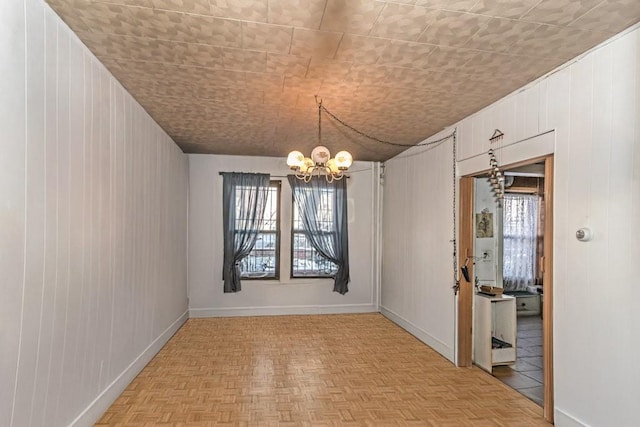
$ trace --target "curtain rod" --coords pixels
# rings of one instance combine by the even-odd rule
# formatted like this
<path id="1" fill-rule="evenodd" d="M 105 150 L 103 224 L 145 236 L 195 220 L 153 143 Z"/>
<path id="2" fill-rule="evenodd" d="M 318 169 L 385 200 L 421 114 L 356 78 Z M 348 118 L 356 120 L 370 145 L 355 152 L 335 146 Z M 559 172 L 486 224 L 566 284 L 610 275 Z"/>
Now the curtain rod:
<path id="1" fill-rule="evenodd" d="M 287 176 L 278 175 L 274 175 L 268 174 L 272 177 L 279 178 L 286 178 Z M 219 172 L 219 175 L 223 175 L 225 173 L 230 173 L 228 172 Z"/>
<path id="2" fill-rule="evenodd" d="M 286 178 L 289 176 L 296 176 L 293 174 L 289 174 L 291 175 L 270 175 L 270 177 L 275 178 Z M 229 173 L 227 172 L 219 172 L 219 175 L 223 175 L 225 173 Z M 346 175 L 344 175 L 344 178 L 350 178 L 350 176 Z"/>

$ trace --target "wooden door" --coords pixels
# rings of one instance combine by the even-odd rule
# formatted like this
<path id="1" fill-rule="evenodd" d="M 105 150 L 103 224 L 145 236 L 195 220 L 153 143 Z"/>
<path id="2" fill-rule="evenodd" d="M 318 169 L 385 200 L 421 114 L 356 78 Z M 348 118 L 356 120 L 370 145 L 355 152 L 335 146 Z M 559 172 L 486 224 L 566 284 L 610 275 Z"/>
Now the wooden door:
<path id="1" fill-rule="evenodd" d="M 545 159 L 545 170 L 544 193 L 545 204 L 544 209 L 545 213 L 544 226 L 544 262 L 543 281 L 544 287 L 543 302 L 543 374 L 544 396 L 544 417 L 550 424 L 554 422 L 553 365 L 553 296 L 554 292 L 553 273 L 553 203 L 554 195 L 553 191 L 554 169 L 554 157 L 550 156 Z"/>
<path id="2" fill-rule="evenodd" d="M 458 272 L 460 283 L 460 287 L 458 293 L 458 326 L 457 330 L 458 336 L 457 359 L 457 365 L 461 367 L 471 366 L 472 362 L 472 311 L 474 290 L 473 283 L 474 274 L 473 267 L 473 261 L 468 261 L 467 266 L 471 283 L 466 281 L 460 272 Z M 464 177 L 460 179 L 459 238 L 459 244 L 458 263 L 459 267 L 464 266 L 468 258 L 472 256 L 473 246 L 473 222 L 474 200 L 474 177 Z"/>

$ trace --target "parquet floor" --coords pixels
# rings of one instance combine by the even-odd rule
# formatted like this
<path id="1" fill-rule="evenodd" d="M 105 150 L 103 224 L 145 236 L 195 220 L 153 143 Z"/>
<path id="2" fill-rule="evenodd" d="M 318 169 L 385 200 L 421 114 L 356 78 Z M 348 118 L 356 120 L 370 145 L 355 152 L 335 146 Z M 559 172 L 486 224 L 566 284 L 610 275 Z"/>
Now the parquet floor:
<path id="1" fill-rule="evenodd" d="M 379 314 L 347 315 L 190 319 L 167 344 L 105 413 L 96 425 L 257 426 L 535 426 L 549 425 L 542 420 L 542 408 L 478 368 L 457 368 L 421 342 Z"/>

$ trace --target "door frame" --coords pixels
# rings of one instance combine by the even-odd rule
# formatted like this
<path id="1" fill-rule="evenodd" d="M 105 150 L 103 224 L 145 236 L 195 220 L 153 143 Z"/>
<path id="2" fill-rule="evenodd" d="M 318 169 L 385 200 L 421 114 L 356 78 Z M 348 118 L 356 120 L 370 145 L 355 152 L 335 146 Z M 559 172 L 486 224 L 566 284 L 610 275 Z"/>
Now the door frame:
<path id="1" fill-rule="evenodd" d="M 502 166 L 504 170 L 544 161 L 545 169 L 544 192 L 544 247 L 543 268 L 544 300 L 542 312 L 543 320 L 543 383 L 544 391 L 543 414 L 546 421 L 553 423 L 554 419 L 553 346 L 553 296 L 554 292 L 553 275 L 553 206 L 554 156 L 551 154 Z M 469 257 L 473 257 L 474 201 L 474 178 L 486 174 L 488 170 L 461 177 L 459 181 L 460 201 L 458 210 L 459 218 L 459 242 L 458 265 L 463 266 Z M 457 306 L 457 365 L 461 367 L 472 366 L 472 348 L 473 326 L 472 321 L 473 299 L 473 280 L 469 284 L 461 277 Z M 467 266 L 470 278 L 474 278 L 473 263 L 469 263 Z"/>

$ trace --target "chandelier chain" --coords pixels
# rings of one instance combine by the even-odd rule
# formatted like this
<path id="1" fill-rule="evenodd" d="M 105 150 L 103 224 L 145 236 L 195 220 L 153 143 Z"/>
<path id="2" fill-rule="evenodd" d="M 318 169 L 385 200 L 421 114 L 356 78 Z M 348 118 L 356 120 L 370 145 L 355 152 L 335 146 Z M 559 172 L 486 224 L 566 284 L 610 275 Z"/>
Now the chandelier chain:
<path id="1" fill-rule="evenodd" d="M 315 97 L 319 110 L 319 121 L 318 125 L 319 131 L 319 143 L 321 140 L 321 116 L 323 111 L 338 123 L 359 135 L 382 144 L 394 146 L 412 148 L 410 147 L 430 146 L 439 144 L 451 138 L 452 138 L 452 216 L 453 220 L 452 227 L 453 260 L 452 264 L 453 270 L 453 279 L 455 294 L 459 291 L 458 268 L 458 252 L 457 229 L 457 193 L 456 189 L 457 181 L 457 128 L 454 128 L 453 132 L 439 139 L 431 141 L 426 141 L 415 144 L 405 144 L 382 140 L 367 134 L 355 128 L 342 120 L 322 105 L 322 100 L 318 100 L 317 94 Z"/>
<path id="2" fill-rule="evenodd" d="M 321 124 L 322 108 L 323 108 L 322 104 L 322 100 L 320 100 L 318 106 L 318 143 L 320 146 L 322 142 L 321 137 Z"/>
<path id="3" fill-rule="evenodd" d="M 358 134 L 359 135 L 382 144 L 401 147 L 417 147 L 424 146 L 435 145 L 444 141 L 448 139 L 452 136 L 451 134 L 437 140 L 427 142 L 423 142 L 415 144 L 407 144 L 399 143 L 383 140 L 373 136 L 367 134 L 355 128 L 342 120 L 322 105 L 322 101 L 320 101 L 319 108 L 340 124 L 345 127 Z"/>
<path id="4" fill-rule="evenodd" d="M 457 175 L 457 127 L 453 132 L 452 136 L 453 136 L 452 150 L 453 156 L 453 172 L 452 177 L 453 191 L 452 204 L 453 210 L 452 214 L 453 220 L 453 280 L 456 295 L 459 289 L 458 270 L 458 254 L 457 231 L 457 191 L 456 193 Z"/>

